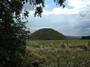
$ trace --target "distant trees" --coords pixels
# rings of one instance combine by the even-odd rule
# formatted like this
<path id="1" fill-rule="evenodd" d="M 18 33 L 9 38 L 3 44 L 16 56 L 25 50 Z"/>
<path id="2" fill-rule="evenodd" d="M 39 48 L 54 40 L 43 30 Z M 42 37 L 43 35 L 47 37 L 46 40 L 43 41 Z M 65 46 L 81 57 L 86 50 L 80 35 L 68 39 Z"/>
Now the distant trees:
<path id="1" fill-rule="evenodd" d="M 82 39 L 90 39 L 90 36 L 82 36 L 81 40 Z"/>
<path id="2" fill-rule="evenodd" d="M 34 5 L 36 6 L 37 4 L 41 4 L 44 8 L 44 0 L 0 0 L 0 67 L 22 67 L 22 59 L 24 55 L 25 51 L 26 41 L 27 32 L 26 30 L 25 23 L 20 15 L 22 11 L 23 7 L 23 6 L 26 2 L 30 2 L 30 5 Z M 63 2 L 66 0 L 53 0 L 56 2 L 60 4 L 61 5 L 63 5 Z M 36 14 L 41 15 L 42 11 L 41 12 L 42 8 L 38 7 L 39 9 L 40 10 L 36 9 L 37 13 L 35 14 L 38 15 Z M 23 19 L 26 15 L 26 17 L 28 16 L 28 12 L 26 10 L 24 13 Z"/>

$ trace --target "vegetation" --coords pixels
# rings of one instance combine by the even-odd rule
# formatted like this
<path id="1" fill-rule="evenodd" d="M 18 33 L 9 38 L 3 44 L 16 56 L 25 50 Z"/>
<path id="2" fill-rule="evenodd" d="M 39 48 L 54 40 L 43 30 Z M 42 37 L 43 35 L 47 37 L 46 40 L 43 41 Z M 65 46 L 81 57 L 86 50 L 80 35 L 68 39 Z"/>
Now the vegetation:
<path id="1" fill-rule="evenodd" d="M 22 64 L 22 59 L 24 55 L 25 51 L 26 43 L 26 39 L 27 33 L 25 25 L 25 22 L 26 21 L 22 20 L 28 16 L 28 12 L 26 11 L 24 11 L 23 15 L 25 16 L 21 17 L 20 14 L 22 13 L 23 5 L 28 2 L 30 2 L 30 5 L 36 5 L 34 6 L 41 4 L 44 8 L 44 0 L 0 0 L 0 67 L 7 67 L 5 66 L 10 67 L 22 67 L 23 63 Z M 40 7 L 36 7 L 35 16 L 38 14 L 40 16 L 41 16 L 42 10 L 42 8 Z M 63 5 L 64 0 L 55 0 L 55 2 L 57 2 L 62 5 Z"/>
<path id="2" fill-rule="evenodd" d="M 66 41 L 61 44 L 61 42 L 57 41 L 55 42 L 55 40 L 52 47 L 52 42 L 47 41 L 44 44 L 44 41 L 37 41 L 37 42 L 31 41 L 30 40 L 30 44 L 28 40 L 27 43 L 28 44 L 26 47 L 26 39 L 27 33 L 25 25 L 25 19 L 28 15 L 28 11 L 24 11 L 23 16 L 22 18 L 20 15 L 22 13 L 23 5 L 28 2 L 30 2 L 30 5 L 34 5 L 34 6 L 42 4 L 41 5 L 43 6 L 36 7 L 35 14 L 35 16 L 39 15 L 40 17 L 43 11 L 44 4 L 44 0 L 0 0 L 0 67 L 33 67 L 31 66 L 36 67 L 42 66 L 49 67 L 65 67 L 69 66 L 70 67 L 88 67 L 90 66 L 90 53 L 89 49 L 90 45 L 89 46 L 90 42 L 88 40 L 84 42 L 85 41 L 80 41 L 80 46 L 77 46 L 79 44 L 76 44 L 77 41 L 75 41 L 76 46 L 74 44 L 74 46 L 70 45 L 73 41 L 69 43 L 70 42 Z M 61 6 L 65 7 L 66 6 L 62 3 L 66 0 L 53 0 Z M 73 50 L 75 46 L 77 48 L 79 49 L 76 50 Z M 40 42 L 42 44 L 38 44 L 38 42 Z M 59 48 L 59 44 L 61 48 L 60 50 Z M 67 47 L 69 44 L 69 48 Z M 58 44 L 56 45 L 55 43 L 56 43 Z M 42 45 L 46 44 L 45 45 L 45 46 Z M 55 47 L 53 47 L 54 45 L 55 45 Z M 66 49 L 61 49 L 64 48 Z"/>
<path id="3" fill-rule="evenodd" d="M 43 67 L 77 67 L 75 66 L 80 67 L 89 67 L 90 65 L 90 40 L 30 40 L 32 41 L 28 40 L 27 43 L 28 44 L 26 50 L 27 54 L 26 55 L 27 59 L 26 60 L 30 61 L 31 57 L 32 58 L 31 62 L 32 64 L 30 65 L 30 62 L 26 62 L 26 64 L 32 66 L 33 66 L 33 62 L 34 63 L 38 64 L 38 66 Z"/>
<path id="4" fill-rule="evenodd" d="M 44 48 L 45 46 L 45 48 L 49 47 L 56 48 L 67 48 L 76 49 L 74 48 L 85 49 L 83 50 L 87 49 L 90 49 L 90 40 L 27 40 L 27 46 L 32 47 L 36 47 L 41 48 L 39 47 Z"/>
<path id="5" fill-rule="evenodd" d="M 65 39 L 65 36 L 62 34 L 52 29 L 46 28 L 42 29 L 41 29 L 31 34 L 30 37 L 31 40 L 60 40 Z"/>
<path id="6" fill-rule="evenodd" d="M 81 40 L 82 39 L 90 39 L 90 36 L 82 36 Z"/>

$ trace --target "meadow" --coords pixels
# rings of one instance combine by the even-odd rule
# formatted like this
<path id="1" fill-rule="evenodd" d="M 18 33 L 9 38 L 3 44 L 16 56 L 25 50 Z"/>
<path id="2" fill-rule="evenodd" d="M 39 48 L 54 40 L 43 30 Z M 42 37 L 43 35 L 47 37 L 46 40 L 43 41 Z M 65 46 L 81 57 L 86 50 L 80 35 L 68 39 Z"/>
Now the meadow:
<path id="1" fill-rule="evenodd" d="M 79 47 L 83 48 L 84 47 L 89 48 L 90 46 L 90 40 L 27 40 L 27 46 L 34 47 L 40 47 L 44 48 L 47 47 L 60 48 L 60 47 L 65 48 L 63 47 L 68 48 L 68 47 L 71 48 L 69 47 L 75 48 L 75 47 L 79 48 L 77 47 L 81 48 Z"/>
<path id="2" fill-rule="evenodd" d="M 90 40 L 27 40 L 26 56 L 28 58 L 24 59 L 27 60 L 26 65 L 30 66 L 34 67 L 32 66 L 37 67 L 90 67 Z M 36 66 L 35 65 L 36 63 Z"/>

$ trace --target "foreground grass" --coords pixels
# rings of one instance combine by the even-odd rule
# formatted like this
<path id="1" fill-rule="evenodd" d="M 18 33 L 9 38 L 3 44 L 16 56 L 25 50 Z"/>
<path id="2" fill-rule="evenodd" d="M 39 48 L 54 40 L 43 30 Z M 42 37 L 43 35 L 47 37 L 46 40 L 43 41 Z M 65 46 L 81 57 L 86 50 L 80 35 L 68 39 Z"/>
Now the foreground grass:
<path id="1" fill-rule="evenodd" d="M 27 53 L 28 61 L 31 61 L 32 64 L 33 63 L 39 63 L 37 64 L 41 67 L 90 67 L 90 49 L 89 51 L 90 46 L 89 46 L 90 44 L 89 43 L 90 41 L 88 40 L 34 40 L 30 41 L 27 41 L 27 45 L 28 43 L 26 51 Z M 30 62 L 29 62 L 27 63 L 29 66 Z"/>

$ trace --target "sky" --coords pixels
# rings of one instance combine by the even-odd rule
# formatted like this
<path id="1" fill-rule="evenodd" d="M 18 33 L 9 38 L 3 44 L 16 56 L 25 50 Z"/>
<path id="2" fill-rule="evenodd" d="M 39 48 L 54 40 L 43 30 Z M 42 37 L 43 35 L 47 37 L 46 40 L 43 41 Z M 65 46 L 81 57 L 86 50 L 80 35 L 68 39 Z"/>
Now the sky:
<path id="1" fill-rule="evenodd" d="M 76 36 L 83 36 L 90 35 L 90 18 L 89 20 L 90 14 L 90 0 L 66 0 L 64 3 L 66 6 L 64 9 L 58 5 L 55 5 L 57 4 L 52 1 L 54 0 L 45 0 L 45 6 L 43 10 L 42 16 L 41 18 L 39 17 L 34 17 L 34 10 L 31 10 L 29 7 L 31 6 L 25 5 L 25 9 L 28 9 L 29 13 L 28 21 L 29 21 L 26 26 L 29 28 L 30 28 L 31 33 L 32 32 L 36 32 L 34 31 L 44 28 L 51 28 L 59 32 L 65 34 L 63 35 Z"/>

